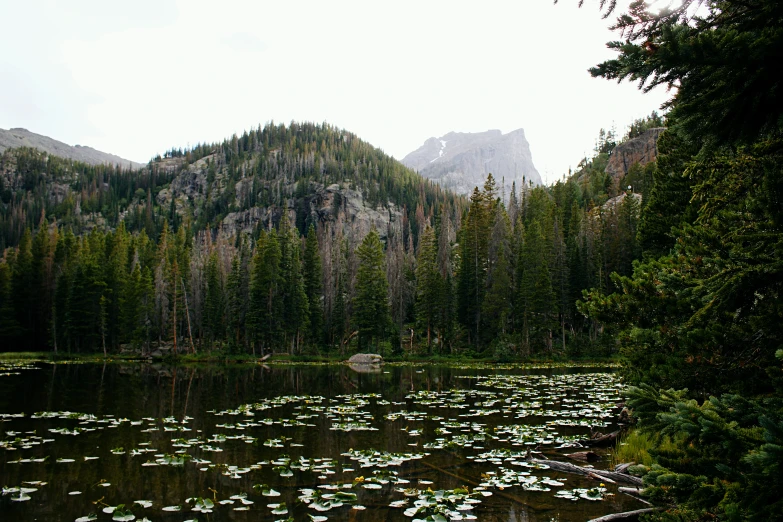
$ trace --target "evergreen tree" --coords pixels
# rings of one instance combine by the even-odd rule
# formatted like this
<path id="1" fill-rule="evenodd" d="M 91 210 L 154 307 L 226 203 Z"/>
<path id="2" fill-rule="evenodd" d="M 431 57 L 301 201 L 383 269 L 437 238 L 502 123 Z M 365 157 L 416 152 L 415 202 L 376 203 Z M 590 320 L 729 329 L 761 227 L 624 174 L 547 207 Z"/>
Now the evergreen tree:
<path id="1" fill-rule="evenodd" d="M 547 253 L 549 248 L 538 221 L 533 221 L 526 230 L 525 241 L 520 250 L 520 258 L 518 262 L 518 270 L 517 307 L 521 330 L 526 345 L 529 350 L 538 345 L 544 345 L 551 350 L 551 336 L 556 303 L 552 292 L 551 279 Z"/>
<path id="2" fill-rule="evenodd" d="M 427 226 L 420 238 L 416 270 L 416 314 L 417 328 L 425 332 L 428 354 L 432 350 L 432 330 L 436 324 L 439 307 L 441 303 L 442 282 L 437 264 L 437 244 L 434 229 Z"/>
<path id="3" fill-rule="evenodd" d="M 294 353 L 299 350 L 300 346 L 301 335 L 308 330 L 309 309 L 302 269 L 299 240 L 295 232 L 295 228 L 290 225 L 285 211 L 280 224 L 280 295 L 282 299 L 282 316 L 284 320 L 282 324 L 286 339 L 290 344 L 290 353 Z"/>
<path id="4" fill-rule="evenodd" d="M 6 260 L 0 260 L 0 343 L 7 347 L 16 346 L 22 333 L 22 329 L 17 320 L 12 295 L 12 281 L 13 283 L 11 268 Z"/>
<path id="5" fill-rule="evenodd" d="M 36 287 L 34 274 L 31 231 L 26 228 L 20 240 L 16 253 L 12 272 L 13 276 L 13 298 L 17 321 L 22 329 L 24 346 L 30 350 L 35 350 L 34 339 L 31 334 L 33 330 L 36 307 L 34 300 L 35 294 L 29 290 Z"/>
<path id="6" fill-rule="evenodd" d="M 487 265 L 488 231 L 487 204 L 484 196 L 476 187 L 471 198 L 471 204 L 459 239 L 460 251 L 459 255 L 460 263 L 457 285 L 458 303 L 458 316 L 460 323 L 470 331 L 472 340 L 477 341 L 480 332 L 481 314 L 481 307 L 484 297 Z"/>
<path id="7" fill-rule="evenodd" d="M 783 129 L 783 101 L 777 94 L 783 87 L 783 77 L 775 60 L 783 51 L 780 29 L 783 25 L 783 6 L 776 0 L 717 0 L 706 4 L 697 0 L 685 0 L 654 15 L 643 2 L 635 2 L 613 27 L 623 32 L 625 40 L 610 42 L 608 46 L 619 53 L 617 58 L 603 62 L 590 70 L 592 75 L 610 79 L 639 81 L 646 91 L 659 85 L 676 86 L 675 94 L 665 106 L 672 108 L 668 115 L 691 136 L 700 137 L 706 144 L 721 145 L 736 143 L 751 143 L 761 135 L 778 135 Z M 701 9 L 695 17 L 692 11 L 697 5 Z"/>
<path id="8" fill-rule="evenodd" d="M 280 272 L 281 252 L 276 231 L 272 230 L 269 234 L 263 234 L 259 239 L 253 261 L 253 268 L 250 286 L 250 304 L 248 314 L 248 324 L 253 340 L 254 351 L 257 344 L 261 346 L 262 356 L 266 348 L 272 349 L 277 344 L 283 342 L 282 335 L 283 305 L 279 302 L 281 278 Z"/>
<path id="9" fill-rule="evenodd" d="M 311 223 L 307 233 L 303 261 L 302 271 L 304 279 L 305 294 L 309 305 L 309 323 L 310 327 L 309 336 L 310 342 L 319 344 L 323 338 L 323 299 L 322 282 L 323 272 L 317 236 L 313 225 Z"/>
<path id="10" fill-rule="evenodd" d="M 513 291 L 510 258 L 511 252 L 511 227 L 509 218 L 502 204 L 498 204 L 495 211 L 494 220 L 488 250 L 487 288 L 482 306 L 483 310 L 483 319 L 486 325 L 484 333 L 485 340 L 490 342 L 495 339 L 498 335 L 507 333 L 509 325 L 513 312 Z"/>
<path id="11" fill-rule="evenodd" d="M 245 345 L 245 323 L 248 311 L 249 291 L 249 283 L 248 272 L 243 260 L 244 256 L 241 253 L 232 259 L 231 270 L 227 278 L 226 291 L 226 309 L 228 332 L 228 339 L 229 345 L 239 350 Z"/>
<path id="12" fill-rule="evenodd" d="M 456 311 L 454 305 L 454 286 L 452 250 L 451 240 L 452 226 L 448 212 L 440 212 L 440 227 L 437 239 L 438 243 L 438 268 L 440 276 L 441 285 L 437 310 L 437 326 L 439 338 L 439 345 L 443 351 L 446 344 L 450 345 L 454 339 L 454 327 Z"/>
<path id="13" fill-rule="evenodd" d="M 356 294 L 353 300 L 353 319 L 358 332 L 360 349 L 373 344 L 377 351 L 381 341 L 385 339 L 387 328 L 390 323 L 388 297 L 388 284 L 385 276 L 383 247 L 377 231 L 373 228 L 364 239 L 356 251 L 359 262 L 356 285 Z"/>
<path id="14" fill-rule="evenodd" d="M 210 347 L 216 340 L 224 338 L 225 330 L 225 300 L 221 272 L 217 252 L 213 251 L 209 256 L 206 269 L 206 289 L 204 303 L 204 315 L 203 320 L 208 339 Z"/>

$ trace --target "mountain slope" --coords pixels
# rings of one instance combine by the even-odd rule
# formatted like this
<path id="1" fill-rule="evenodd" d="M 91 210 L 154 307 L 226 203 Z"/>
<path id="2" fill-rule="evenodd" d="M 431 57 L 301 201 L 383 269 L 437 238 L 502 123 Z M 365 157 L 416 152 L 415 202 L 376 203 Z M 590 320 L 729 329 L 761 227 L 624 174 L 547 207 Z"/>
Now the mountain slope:
<path id="1" fill-rule="evenodd" d="M 9 130 L 0 129 L 0 153 L 10 148 L 28 147 L 37 149 L 53 155 L 78 161 L 92 165 L 109 164 L 138 169 L 145 165 L 108 153 L 102 152 L 87 146 L 76 145 L 72 146 L 46 136 L 34 133 L 22 128 L 13 128 Z"/>
<path id="2" fill-rule="evenodd" d="M 404 157 L 402 163 L 441 185 L 458 193 L 468 195 L 476 186 L 481 187 L 487 175 L 491 172 L 499 184 L 504 179 L 506 192 L 510 190 L 514 181 L 519 189 L 524 179 L 536 185 L 541 185 L 541 178 L 532 161 L 532 156 L 522 128 L 503 135 L 500 130 L 491 130 L 480 133 L 461 133 L 451 132 L 439 138 L 430 138 L 420 148 Z"/>

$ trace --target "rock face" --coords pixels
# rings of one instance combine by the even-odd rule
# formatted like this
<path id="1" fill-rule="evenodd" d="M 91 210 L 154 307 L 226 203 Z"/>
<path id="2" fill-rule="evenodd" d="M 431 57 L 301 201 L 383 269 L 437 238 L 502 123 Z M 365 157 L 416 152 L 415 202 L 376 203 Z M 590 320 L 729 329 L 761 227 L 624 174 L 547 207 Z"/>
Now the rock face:
<path id="1" fill-rule="evenodd" d="M 102 152 L 87 146 L 72 146 L 45 136 L 34 133 L 22 128 L 13 128 L 9 130 L 0 129 L 0 154 L 8 148 L 29 147 L 38 149 L 53 155 L 94 165 L 103 164 L 114 164 L 135 169 L 142 168 L 144 164 L 131 161 L 112 154 Z"/>
<path id="2" fill-rule="evenodd" d="M 334 184 L 324 187 L 321 183 L 310 182 L 305 196 L 286 198 L 288 217 L 291 223 L 307 221 L 331 225 L 332 231 L 338 226 L 342 236 L 350 240 L 359 241 L 374 227 L 384 241 L 392 230 L 401 230 L 403 213 L 394 203 L 389 202 L 384 206 L 373 207 L 368 205 L 360 191 L 352 189 L 346 184 Z M 222 173 L 218 174 L 210 192 L 207 180 L 207 168 L 202 159 L 178 173 L 167 189 L 161 190 L 157 196 L 157 203 L 167 208 L 173 199 L 177 212 L 183 216 L 190 212 L 198 218 L 198 209 L 192 203 L 220 196 L 225 189 L 225 180 Z M 229 237 L 241 233 L 251 233 L 260 224 L 267 229 L 278 223 L 282 213 L 277 207 L 256 206 L 245 210 L 228 213 L 221 222 L 219 232 Z M 247 178 L 237 182 L 234 188 L 237 204 L 252 190 L 252 180 Z M 280 188 L 284 191 L 293 194 L 295 185 L 291 183 Z"/>
<path id="3" fill-rule="evenodd" d="M 491 130 L 480 133 L 459 133 L 451 132 L 439 138 L 430 138 L 418 149 L 403 158 L 402 163 L 443 186 L 461 194 L 469 195 L 475 187 L 482 187 L 488 173 L 492 173 L 500 189 L 501 181 L 505 180 L 506 195 L 510 191 L 512 182 L 516 181 L 517 190 L 522 186 L 523 178 L 537 185 L 541 184 L 541 178 L 533 163 L 529 145 L 522 128 L 503 135 L 500 130 Z"/>
<path id="4" fill-rule="evenodd" d="M 638 193 L 629 193 L 623 192 L 615 197 L 611 198 L 604 203 L 600 208 L 604 211 L 614 211 L 618 206 L 622 204 L 626 197 L 630 196 L 636 199 L 637 204 L 641 205 L 642 199 L 642 195 Z"/>
<path id="5" fill-rule="evenodd" d="M 636 164 L 644 165 L 656 160 L 658 154 L 657 143 L 658 138 L 665 128 L 652 128 L 637 137 L 627 141 L 615 147 L 610 156 L 605 172 L 611 176 L 616 187 L 622 178 L 626 175 L 631 167 Z"/>

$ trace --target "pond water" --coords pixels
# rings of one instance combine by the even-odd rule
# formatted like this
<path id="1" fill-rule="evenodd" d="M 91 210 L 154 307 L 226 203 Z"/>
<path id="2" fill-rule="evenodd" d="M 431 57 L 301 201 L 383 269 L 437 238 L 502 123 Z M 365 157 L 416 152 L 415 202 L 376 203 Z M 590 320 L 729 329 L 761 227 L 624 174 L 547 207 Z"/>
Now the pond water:
<path id="1" fill-rule="evenodd" d="M 384 520 L 581 521 L 610 513 L 641 508 L 640 502 L 587 478 L 535 467 L 524 460 L 527 449 L 543 450 L 548 458 L 575 451 L 573 443 L 593 431 L 611 432 L 623 389 L 611 368 L 557 367 L 386 365 L 380 373 L 359 373 L 344 365 L 169 366 L 146 364 L 34 364 L 0 365 L 0 487 L 0 521 L 149 520 L 153 522 L 283 520 Z M 609 467 L 606 457 L 595 467 Z"/>

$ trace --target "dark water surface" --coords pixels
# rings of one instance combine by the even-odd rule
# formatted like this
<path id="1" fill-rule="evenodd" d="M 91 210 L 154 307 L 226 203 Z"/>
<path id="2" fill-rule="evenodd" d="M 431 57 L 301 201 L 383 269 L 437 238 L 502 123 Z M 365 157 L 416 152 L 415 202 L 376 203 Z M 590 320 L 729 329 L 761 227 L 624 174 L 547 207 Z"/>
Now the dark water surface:
<path id="1" fill-rule="evenodd" d="M 449 518 L 489 521 L 578 521 L 644 506 L 610 486 L 584 494 L 603 500 L 584 499 L 573 489 L 601 487 L 596 482 L 574 475 L 527 467 L 523 455 L 528 448 L 550 450 L 594 431 L 611 432 L 623 390 L 611 370 L 595 368 L 556 368 L 524 369 L 507 366 L 467 367 L 423 365 L 385 366 L 382 373 L 359 373 L 344 365 L 197 367 L 142 364 L 38 364 L 0 369 L 0 487 L 0 521 L 73 521 L 94 513 L 97 521 L 117 520 L 123 513 L 154 522 L 292 520 L 407 520 L 424 519 L 439 510 Z M 458 491 L 451 505 L 427 496 L 427 491 L 452 490 L 466 486 L 471 495 Z M 311 506 L 330 507 L 340 496 L 349 501 L 321 512 Z M 126 507 L 111 514 L 102 510 L 122 504 Z M 211 507 L 211 512 L 192 511 L 194 506 Z M 181 506 L 180 511 L 163 511 L 168 506 Z M 281 495 L 264 496 L 270 488 Z M 349 495 L 330 497 L 341 490 Z M 609 466 L 605 459 L 595 467 Z"/>

